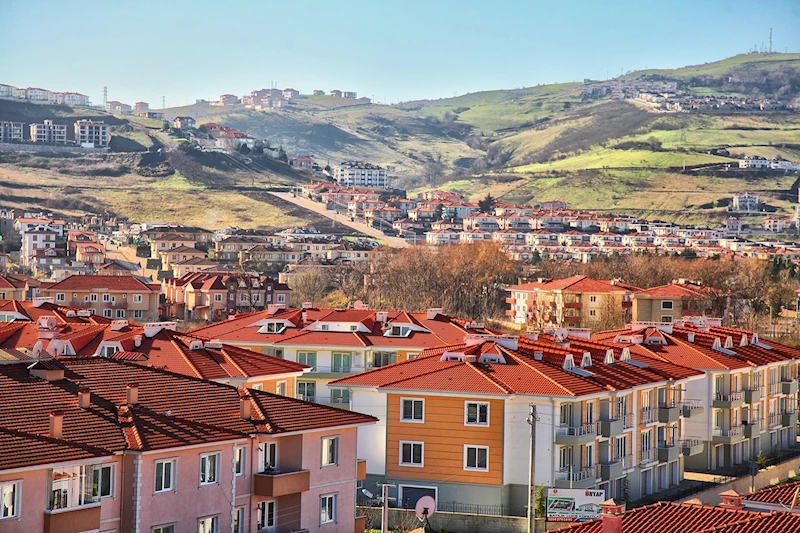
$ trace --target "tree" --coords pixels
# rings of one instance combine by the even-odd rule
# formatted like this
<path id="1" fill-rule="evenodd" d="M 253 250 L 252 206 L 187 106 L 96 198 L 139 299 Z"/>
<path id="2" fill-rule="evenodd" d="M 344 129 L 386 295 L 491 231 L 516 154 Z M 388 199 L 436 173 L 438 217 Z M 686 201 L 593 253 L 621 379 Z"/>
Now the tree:
<path id="1" fill-rule="evenodd" d="M 324 297 L 328 288 L 328 274 L 321 268 L 308 268 L 298 272 L 289 278 L 289 285 L 292 290 L 291 297 L 294 305 L 299 306 L 306 302 L 313 304 Z"/>
<path id="2" fill-rule="evenodd" d="M 288 163 L 288 156 L 284 149 L 283 150 L 282 145 L 279 149 L 277 159 L 285 163 Z"/>
<path id="3" fill-rule="evenodd" d="M 494 205 L 496 200 L 491 195 L 487 193 L 486 197 L 478 202 L 479 212 L 489 214 L 493 212 Z"/>
<path id="4" fill-rule="evenodd" d="M 249 154 L 251 151 L 249 147 L 248 147 L 246 143 L 241 143 L 238 149 L 239 153 L 244 154 Z"/>

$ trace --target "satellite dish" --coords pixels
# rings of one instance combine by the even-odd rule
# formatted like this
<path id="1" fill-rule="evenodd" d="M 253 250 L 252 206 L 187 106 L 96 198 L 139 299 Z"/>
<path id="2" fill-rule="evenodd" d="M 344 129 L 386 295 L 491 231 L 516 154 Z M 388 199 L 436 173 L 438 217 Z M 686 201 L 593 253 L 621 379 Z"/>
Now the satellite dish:
<path id="1" fill-rule="evenodd" d="M 415 511 L 416 515 L 420 520 L 424 520 L 428 518 L 434 514 L 436 510 L 436 503 L 435 499 L 431 496 L 422 496 L 417 502 L 415 507 Z"/>

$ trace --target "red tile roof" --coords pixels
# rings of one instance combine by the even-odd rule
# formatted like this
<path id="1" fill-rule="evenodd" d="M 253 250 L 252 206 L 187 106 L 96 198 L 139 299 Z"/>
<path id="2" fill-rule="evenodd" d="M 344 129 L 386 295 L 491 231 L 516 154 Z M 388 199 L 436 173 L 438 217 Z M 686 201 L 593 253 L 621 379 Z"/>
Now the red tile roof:
<path id="1" fill-rule="evenodd" d="M 83 291 L 103 288 L 116 291 L 143 292 L 160 292 L 160 285 L 153 285 L 145 283 L 133 276 L 113 276 L 91 275 L 73 275 L 55 284 L 44 290 L 56 292 L 61 291 Z"/>
<path id="2" fill-rule="evenodd" d="M 747 494 L 743 498 L 748 501 L 782 505 L 789 507 L 794 503 L 795 497 L 800 489 L 800 481 L 790 482 L 766 488 Z M 795 505 L 800 505 L 800 497 Z"/>
<path id="3" fill-rule="evenodd" d="M 567 278 L 522 284 L 508 288 L 509 291 L 531 291 L 536 289 L 543 290 L 564 290 L 578 292 L 601 293 L 606 293 L 624 291 L 629 292 L 642 290 L 637 287 L 619 281 L 609 280 L 595 279 L 580 275 Z"/>
<path id="4" fill-rule="evenodd" d="M 0 365 L 0 466 L 0 470 L 86 457 L 107 455 L 124 450 L 153 450 L 245 437 L 255 432 L 275 434 L 375 422 L 374 417 L 259 391 L 250 391 L 252 420 L 243 420 L 239 414 L 240 397 L 245 390 L 134 364 L 100 357 L 65 360 L 66 370 L 63 380 L 50 382 L 30 375 L 26 363 Z M 53 410 L 63 412 L 63 439 L 48 438 L 49 414 Z M 79 408 L 77 392 L 80 386 L 91 390 L 91 402 L 88 408 Z M 126 385 L 138 383 L 138 401 L 134 406 L 126 403 Z"/>

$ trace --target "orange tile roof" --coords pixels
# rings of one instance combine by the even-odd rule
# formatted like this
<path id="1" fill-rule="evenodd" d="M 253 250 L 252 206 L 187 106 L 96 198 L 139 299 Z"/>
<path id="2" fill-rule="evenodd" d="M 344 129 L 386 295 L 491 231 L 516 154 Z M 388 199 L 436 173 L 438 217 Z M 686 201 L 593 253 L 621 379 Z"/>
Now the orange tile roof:
<path id="1" fill-rule="evenodd" d="M 745 495 L 744 499 L 749 501 L 788 506 L 792 506 L 795 496 L 800 488 L 800 481 L 796 481 L 791 483 L 786 483 L 762 489 Z M 799 500 L 796 504 L 800 504 Z"/>
<path id="2" fill-rule="evenodd" d="M 595 279 L 580 275 L 576 275 L 571 277 L 560 279 L 529 283 L 511 287 L 506 290 L 513 291 L 521 291 L 538 289 L 543 290 L 566 290 L 578 292 L 608 293 L 622 291 L 641 291 L 638 287 L 618 281 Z"/>
<path id="3" fill-rule="evenodd" d="M 51 286 L 45 290 L 52 291 L 80 291 L 91 290 L 97 288 L 105 288 L 110 290 L 114 290 L 136 292 L 160 292 L 160 285 L 150 286 L 152 285 L 143 282 L 133 276 L 113 276 L 91 275 L 73 275 Z"/>
<path id="4" fill-rule="evenodd" d="M 63 380 L 49 382 L 31 375 L 25 363 L 0 365 L 0 440 L 0 470 L 79 458 L 106 455 L 125 450 L 153 450 L 246 437 L 256 431 L 269 434 L 371 423 L 377 420 L 370 416 L 254 390 L 249 391 L 253 415 L 251 420 L 243 420 L 239 414 L 241 389 L 130 363 L 104 358 L 77 358 L 63 361 L 67 369 Z M 49 414 L 53 410 L 63 412 L 63 439 L 48 438 Z M 88 408 L 79 408 L 77 392 L 80 386 L 91 390 L 91 402 Z M 126 385 L 138 383 L 138 402 L 134 405 L 126 404 Z"/>

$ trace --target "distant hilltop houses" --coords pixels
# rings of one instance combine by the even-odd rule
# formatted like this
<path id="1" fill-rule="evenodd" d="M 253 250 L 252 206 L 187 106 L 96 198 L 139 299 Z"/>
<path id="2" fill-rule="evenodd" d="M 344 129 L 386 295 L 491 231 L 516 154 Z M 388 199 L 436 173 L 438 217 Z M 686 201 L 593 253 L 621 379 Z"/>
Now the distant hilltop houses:
<path id="1" fill-rule="evenodd" d="M 47 89 L 33 87 L 23 88 L 19 88 L 6 84 L 0 84 L 0 99 L 18 100 L 36 104 L 49 104 L 87 107 L 91 105 L 88 96 L 80 93 L 72 92 L 63 92 L 51 91 Z"/>
<path id="2" fill-rule="evenodd" d="M 752 155 L 739 160 L 739 168 L 742 169 L 785 170 L 796 171 L 800 171 L 800 161 L 790 161 L 779 157 L 772 159 L 768 159 L 764 157 L 756 155 Z"/>
<path id="3" fill-rule="evenodd" d="M 291 88 L 279 89 L 274 88 L 268 89 L 252 90 L 248 95 L 239 96 L 232 94 L 222 94 L 216 102 L 207 102 L 213 106 L 243 105 L 248 108 L 261 109 L 272 109 L 290 106 L 294 104 L 293 100 L 303 97 L 298 89 Z M 357 100 L 362 103 L 371 103 L 369 98 L 358 98 L 357 93 L 352 91 L 343 91 L 335 88 L 329 92 L 329 96 L 342 99 Z M 325 91 L 318 89 L 313 91 L 311 96 L 326 96 Z M 207 103 L 204 99 L 196 103 Z"/>
<path id="4" fill-rule="evenodd" d="M 29 138 L 24 138 L 25 122 L 0 121 L 0 143 L 32 143 L 59 146 L 73 145 L 84 148 L 108 148 L 110 140 L 109 126 L 102 121 L 84 120 L 75 121 L 73 125 L 74 138 L 69 141 L 67 136 L 68 126 L 51 120 L 45 120 L 41 123 L 32 123 L 28 125 L 29 131 Z"/>

